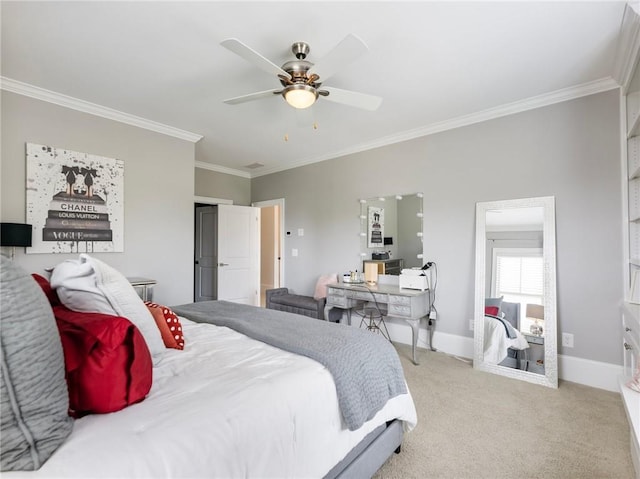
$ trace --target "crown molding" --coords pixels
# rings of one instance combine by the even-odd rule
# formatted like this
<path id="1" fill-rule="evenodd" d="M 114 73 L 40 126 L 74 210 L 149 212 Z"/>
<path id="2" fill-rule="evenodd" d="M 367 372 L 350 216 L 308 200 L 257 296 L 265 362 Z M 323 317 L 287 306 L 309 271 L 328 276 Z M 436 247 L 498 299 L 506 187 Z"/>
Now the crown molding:
<path id="1" fill-rule="evenodd" d="M 251 173 L 210 163 L 199 161 L 194 162 L 194 167 L 245 178 L 253 178 L 291 169 L 405 141 L 502 117 L 618 88 L 620 84 L 610 77 L 532 97 L 456 118 L 439 122 L 385 137 L 319 156 L 304 158 L 282 167 L 266 168 Z M 30 97 L 87 113 L 139 127 L 195 143 L 202 139 L 202 136 L 105 107 L 37 87 L 5 77 L 0 76 L 0 89 Z M 634 60 L 640 49 L 640 20 L 635 19 L 637 29 L 634 37 L 637 47 L 633 52 Z"/>
<path id="2" fill-rule="evenodd" d="M 222 166 L 205 162 L 199 161 L 195 161 L 194 164 L 196 168 L 199 168 L 217 172 L 222 173 L 248 178 L 252 177 L 250 173 L 243 171 Z"/>
<path id="3" fill-rule="evenodd" d="M 197 143 L 203 136 L 119 111 L 103 106 L 58 93 L 5 77 L 0 75 L 0 89 L 79 111 L 152 131 L 194 143 Z"/>
<path id="4" fill-rule="evenodd" d="M 619 84 L 611 77 L 602 79 L 532 97 L 456 118 L 435 123 L 381 138 L 345 149 L 332 152 L 321 156 L 303 159 L 290 164 L 285 167 L 266 169 L 254 173 L 251 178 L 274 173 L 318 162 L 336 158 L 417 138 L 482 122 L 579 98 L 586 96 L 619 88 Z"/>
<path id="5" fill-rule="evenodd" d="M 636 9 L 630 4 L 626 4 L 621 26 L 614 65 L 614 77 L 622 87 L 623 93 L 627 92 L 640 50 L 640 17 Z"/>

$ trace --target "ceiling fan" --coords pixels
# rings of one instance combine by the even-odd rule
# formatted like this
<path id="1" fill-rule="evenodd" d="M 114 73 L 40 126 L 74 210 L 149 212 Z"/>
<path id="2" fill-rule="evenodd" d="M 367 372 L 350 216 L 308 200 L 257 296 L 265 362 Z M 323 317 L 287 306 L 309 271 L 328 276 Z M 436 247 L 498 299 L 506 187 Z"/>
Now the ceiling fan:
<path id="1" fill-rule="evenodd" d="M 311 48 L 304 42 L 294 42 L 291 49 L 296 59 L 285 63 L 280 67 L 237 39 L 232 38 L 222 41 L 221 45 L 267 73 L 275 74 L 281 83 L 282 88 L 266 90 L 224 100 L 224 103 L 232 105 L 280 95 L 294 108 L 303 109 L 312 106 L 320 96 L 331 101 L 371 111 L 376 110 L 382 102 L 382 98 L 375 96 L 343 89 L 322 86 L 323 82 L 361 55 L 368 51 L 366 44 L 354 34 L 349 34 L 324 57 L 315 64 L 305 60 Z"/>

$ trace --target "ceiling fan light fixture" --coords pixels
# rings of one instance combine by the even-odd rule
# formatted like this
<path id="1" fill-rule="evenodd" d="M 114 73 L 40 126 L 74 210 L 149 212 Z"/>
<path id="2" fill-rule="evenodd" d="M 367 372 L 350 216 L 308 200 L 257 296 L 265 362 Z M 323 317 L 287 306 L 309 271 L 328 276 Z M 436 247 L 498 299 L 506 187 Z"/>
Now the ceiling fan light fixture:
<path id="1" fill-rule="evenodd" d="M 293 84 L 286 87 L 285 88 L 282 93 L 284 98 L 290 106 L 300 109 L 308 108 L 314 104 L 318 96 L 317 90 L 313 87 L 307 84 Z"/>

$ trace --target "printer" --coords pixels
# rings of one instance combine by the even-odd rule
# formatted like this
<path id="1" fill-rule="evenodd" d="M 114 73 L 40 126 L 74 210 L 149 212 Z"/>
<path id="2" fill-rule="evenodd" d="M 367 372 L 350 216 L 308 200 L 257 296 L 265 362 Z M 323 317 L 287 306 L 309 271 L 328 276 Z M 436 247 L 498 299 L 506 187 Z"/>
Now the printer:
<path id="1" fill-rule="evenodd" d="M 405 289 L 414 289 L 423 291 L 429 289 L 428 283 L 428 279 L 426 275 L 426 271 L 419 268 L 406 268 L 401 270 L 401 274 L 399 276 L 399 287 Z"/>

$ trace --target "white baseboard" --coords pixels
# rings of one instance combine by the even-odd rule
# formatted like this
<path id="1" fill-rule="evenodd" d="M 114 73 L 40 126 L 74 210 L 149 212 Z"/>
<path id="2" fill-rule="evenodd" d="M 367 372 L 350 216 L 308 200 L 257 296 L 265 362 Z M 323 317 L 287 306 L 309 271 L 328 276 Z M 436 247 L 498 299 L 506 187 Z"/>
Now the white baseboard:
<path id="1" fill-rule="evenodd" d="M 615 392 L 619 392 L 618 378 L 623 372 L 623 366 L 614 364 L 601 362 L 559 354 L 558 356 L 559 378 L 565 380 Z"/>
<path id="2" fill-rule="evenodd" d="M 558 354 L 558 377 L 564 380 L 611 391 L 619 392 L 618 377 L 622 374 L 623 366 Z M 433 340 L 433 345 L 435 349 L 444 353 L 470 359 L 473 358 L 474 338 L 439 332 L 436 325 Z M 392 341 L 410 345 L 412 342 L 411 329 L 406 322 L 389 317 L 386 321 Z M 428 348 L 427 330 L 421 327 L 419 331 L 418 348 Z"/>

